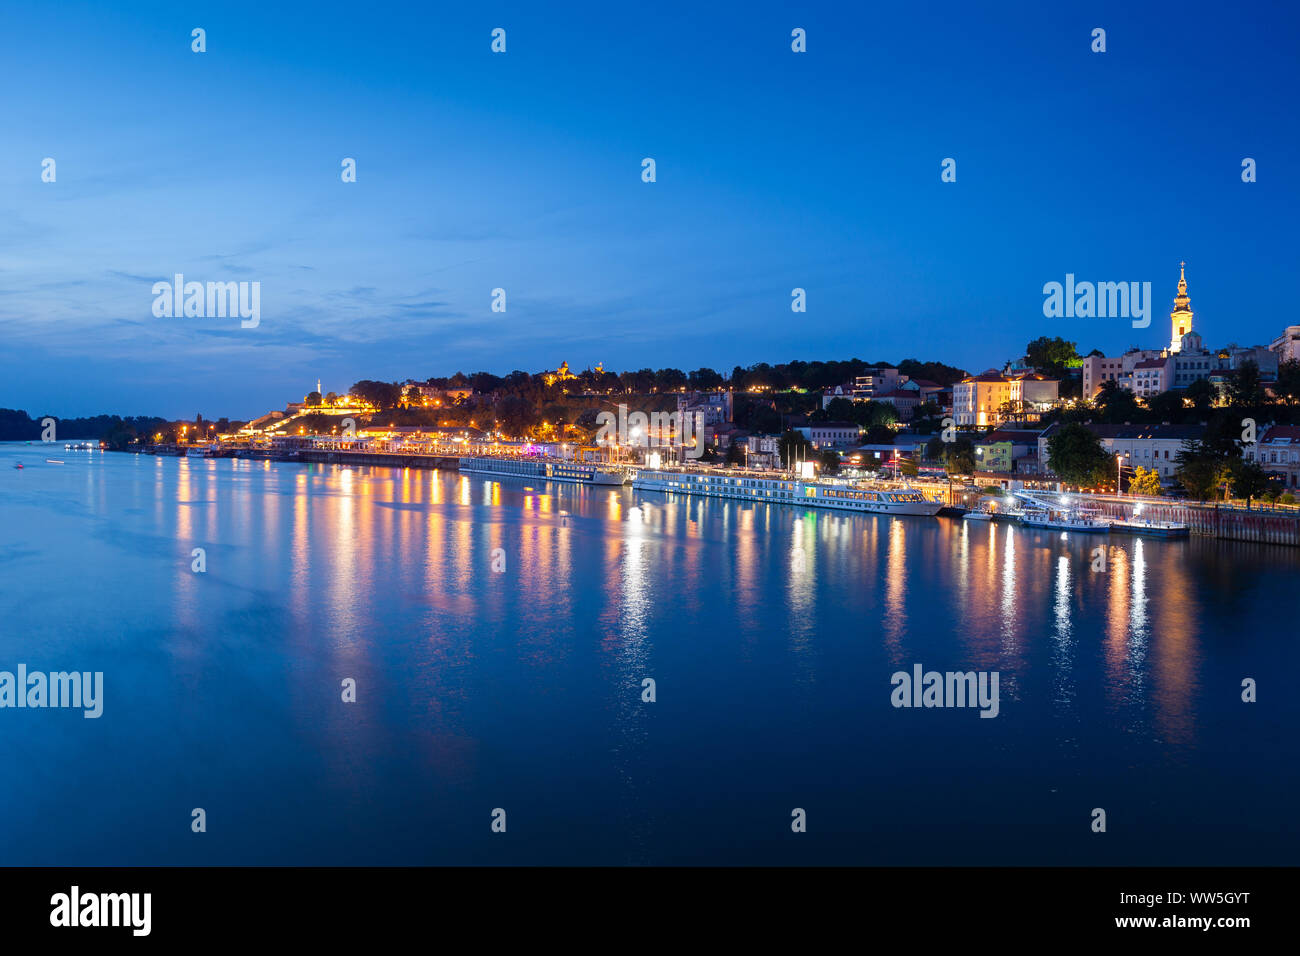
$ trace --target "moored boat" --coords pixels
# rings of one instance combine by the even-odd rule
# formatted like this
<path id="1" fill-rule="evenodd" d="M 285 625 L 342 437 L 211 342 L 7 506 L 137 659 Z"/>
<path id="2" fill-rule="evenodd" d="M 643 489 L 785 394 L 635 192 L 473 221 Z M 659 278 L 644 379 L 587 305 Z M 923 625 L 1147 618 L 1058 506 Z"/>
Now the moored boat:
<path id="1" fill-rule="evenodd" d="M 459 470 L 463 473 L 478 473 L 502 477 L 530 478 L 592 485 L 621 486 L 627 482 L 627 473 L 620 468 L 607 465 L 534 457 L 513 458 L 484 456 L 464 456 L 459 459 Z"/>
<path id="2" fill-rule="evenodd" d="M 783 473 L 760 472 L 733 469 L 685 468 L 652 469 L 644 468 L 635 472 L 631 486 L 636 490 L 688 494 L 868 513 L 933 517 L 944 507 L 943 502 L 926 499 L 923 494 L 906 484 L 897 487 L 862 481 L 841 480 L 805 480 Z"/>
<path id="3" fill-rule="evenodd" d="M 1135 517 L 1127 519 L 1115 519 L 1109 524 L 1113 532 L 1166 538 L 1177 538 L 1189 536 L 1190 530 L 1188 525 L 1176 522 L 1157 521 Z"/>
<path id="4" fill-rule="evenodd" d="M 1110 529 L 1110 521 L 1077 511 L 1033 510 L 1027 509 L 1020 520 L 1021 526 L 1053 530 L 1086 532 L 1095 533 L 1108 533 Z"/>

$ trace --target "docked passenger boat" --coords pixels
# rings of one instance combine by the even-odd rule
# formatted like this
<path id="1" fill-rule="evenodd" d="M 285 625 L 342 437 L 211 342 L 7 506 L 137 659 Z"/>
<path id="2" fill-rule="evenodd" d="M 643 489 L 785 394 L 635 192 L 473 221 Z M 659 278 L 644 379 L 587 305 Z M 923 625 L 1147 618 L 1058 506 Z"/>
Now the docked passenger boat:
<path id="1" fill-rule="evenodd" d="M 905 484 L 899 487 L 891 487 L 863 481 L 803 480 L 788 475 L 749 471 L 698 469 L 638 469 L 633 476 L 632 485 L 635 490 L 688 494 L 870 513 L 901 515 L 935 516 L 943 506 L 942 502 L 928 500 L 918 491 Z"/>
<path id="2" fill-rule="evenodd" d="M 994 517 L 992 513 L 988 511 L 974 510 L 965 512 L 962 516 L 963 520 L 978 521 L 991 521 Z"/>
<path id="3" fill-rule="evenodd" d="M 1157 521 L 1136 517 L 1128 519 L 1115 519 L 1110 522 L 1112 532 L 1167 538 L 1177 538 L 1189 536 L 1189 525 L 1175 522 Z"/>
<path id="4" fill-rule="evenodd" d="M 1020 520 L 1021 526 L 1054 530 L 1096 533 L 1106 533 L 1110 531 L 1110 521 L 1085 512 L 1066 510 L 1044 509 L 1026 509 Z"/>
<path id="5" fill-rule="evenodd" d="M 459 471 L 466 473 L 476 473 L 496 476 L 546 480 L 608 486 L 621 486 L 628 481 L 626 472 L 614 466 L 592 463 L 531 457 L 519 458 L 500 458 L 488 456 L 464 456 L 459 459 Z"/>

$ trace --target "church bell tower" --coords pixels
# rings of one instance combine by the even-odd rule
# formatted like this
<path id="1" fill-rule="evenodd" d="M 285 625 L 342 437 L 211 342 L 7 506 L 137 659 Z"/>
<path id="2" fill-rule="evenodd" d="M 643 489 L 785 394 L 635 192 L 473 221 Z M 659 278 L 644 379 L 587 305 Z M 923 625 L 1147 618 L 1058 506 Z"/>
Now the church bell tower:
<path id="1" fill-rule="evenodd" d="M 1178 353 L 1181 348 L 1181 337 L 1192 330 L 1193 313 L 1190 307 L 1190 302 L 1187 292 L 1187 284 L 1185 278 L 1185 262 L 1180 262 L 1180 277 L 1177 288 L 1177 294 L 1174 301 L 1174 308 L 1170 315 L 1172 330 L 1172 339 L 1169 348 L 1169 353 Z"/>

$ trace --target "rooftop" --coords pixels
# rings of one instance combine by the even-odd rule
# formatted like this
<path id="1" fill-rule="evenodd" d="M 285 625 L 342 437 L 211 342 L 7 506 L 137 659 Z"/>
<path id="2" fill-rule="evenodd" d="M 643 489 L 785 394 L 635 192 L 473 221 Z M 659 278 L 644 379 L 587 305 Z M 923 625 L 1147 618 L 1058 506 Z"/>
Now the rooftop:
<path id="1" fill-rule="evenodd" d="M 1290 425 L 1276 425 L 1268 427 L 1260 441 L 1270 443 L 1300 443 L 1300 426 Z"/>
<path id="2" fill-rule="evenodd" d="M 1154 439 L 1177 440 L 1193 440 L 1201 438 L 1206 430 L 1203 424 L 1106 424 L 1084 423 L 1086 427 L 1100 438 L 1113 440 Z M 1060 423 L 1053 423 L 1040 437 L 1050 437 L 1061 427 Z"/>

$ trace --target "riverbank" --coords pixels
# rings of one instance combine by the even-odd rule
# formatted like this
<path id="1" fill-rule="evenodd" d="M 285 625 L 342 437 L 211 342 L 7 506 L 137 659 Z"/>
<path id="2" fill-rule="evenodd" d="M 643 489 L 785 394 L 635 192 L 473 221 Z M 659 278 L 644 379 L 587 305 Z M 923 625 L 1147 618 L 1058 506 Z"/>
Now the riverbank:
<path id="1" fill-rule="evenodd" d="M 1300 547 L 1300 512 L 1276 510 L 1253 510 L 1180 500 L 1137 499 L 1079 495 L 1074 497 L 1105 517 L 1127 519 L 1134 517 L 1135 508 L 1141 507 L 1141 518 L 1186 524 L 1191 534 L 1237 541 L 1246 541 Z M 253 450 L 245 456 L 261 460 L 448 471 L 459 471 L 459 456 L 402 453 L 396 452 L 299 449 L 292 451 Z M 959 484 L 914 480 L 912 485 L 929 500 L 942 503 L 945 507 L 941 514 L 958 514 L 975 505 L 981 493 Z M 238 457 L 234 449 L 221 449 L 209 457 Z M 171 447 L 160 454 L 183 455 L 183 449 Z"/>

